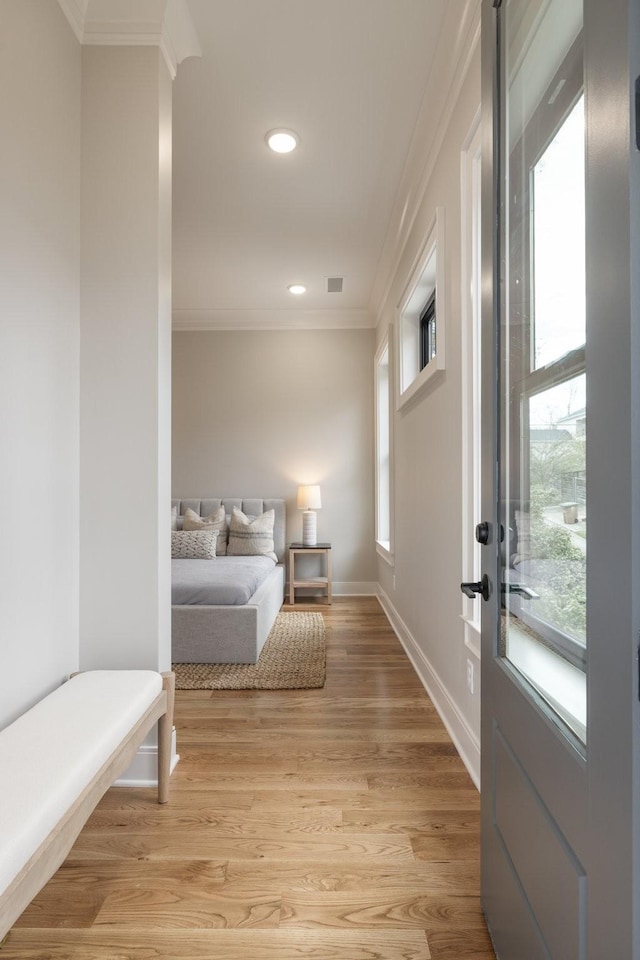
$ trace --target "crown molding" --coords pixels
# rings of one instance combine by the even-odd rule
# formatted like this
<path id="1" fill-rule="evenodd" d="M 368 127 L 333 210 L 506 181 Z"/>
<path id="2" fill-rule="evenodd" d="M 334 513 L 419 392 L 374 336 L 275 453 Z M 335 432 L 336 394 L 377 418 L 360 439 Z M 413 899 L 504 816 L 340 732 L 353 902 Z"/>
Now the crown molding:
<path id="1" fill-rule="evenodd" d="M 451 5 L 441 30 L 436 57 L 428 80 L 386 235 L 369 304 L 370 310 L 379 321 L 386 304 L 411 232 L 423 201 L 455 107 L 474 55 L 480 43 L 481 6 L 478 0 L 467 0 L 461 17 L 457 6 Z"/>
<path id="2" fill-rule="evenodd" d="M 124 5 L 116 0 L 57 0 L 81 44 L 107 46 L 157 46 L 161 51 L 171 75 L 175 79 L 178 66 L 186 57 L 202 55 L 196 31 L 185 0 L 130 0 Z"/>
<path id="3" fill-rule="evenodd" d="M 71 26 L 76 37 L 80 43 L 82 43 L 84 24 L 88 2 L 88 0 L 58 0 L 59 5 Z"/>
<path id="4" fill-rule="evenodd" d="M 186 0 L 169 0 L 164 17 L 162 35 L 160 46 L 174 80 L 179 64 L 185 59 L 193 56 L 201 57 L 202 53 L 196 29 L 191 16 Z"/>
<path id="5" fill-rule="evenodd" d="M 314 309 L 303 310 L 297 309 L 177 309 L 173 310 L 172 326 L 174 331 L 261 330 L 359 329 L 374 328 L 376 324 L 374 315 L 367 309 L 326 310 Z"/>

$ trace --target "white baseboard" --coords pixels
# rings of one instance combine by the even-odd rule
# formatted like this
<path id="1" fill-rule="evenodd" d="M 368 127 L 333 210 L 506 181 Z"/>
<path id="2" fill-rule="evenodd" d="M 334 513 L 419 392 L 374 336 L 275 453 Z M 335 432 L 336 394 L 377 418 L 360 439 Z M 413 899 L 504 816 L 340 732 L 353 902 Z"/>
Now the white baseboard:
<path id="1" fill-rule="evenodd" d="M 382 588 L 378 587 L 377 595 L 380 603 L 424 687 L 437 710 L 476 787 L 480 790 L 480 741 L 465 719 L 443 683 Z"/>
<path id="2" fill-rule="evenodd" d="M 334 581 L 332 584 L 332 592 L 333 596 L 376 596 L 378 592 L 378 584 L 375 582 L 346 582 Z M 311 596 L 320 595 L 319 588 L 297 588 L 295 592 L 296 597 Z M 286 595 L 289 596 L 289 585 L 287 581 L 286 590 Z"/>
<path id="3" fill-rule="evenodd" d="M 152 787 L 157 786 L 157 759 L 158 753 L 157 744 L 151 744 L 143 743 L 139 748 L 132 762 L 122 776 L 115 782 L 114 786 L 139 787 Z M 176 730 L 174 726 L 172 733 L 171 761 L 170 770 L 173 772 L 180 758 L 176 751 Z"/>
<path id="4" fill-rule="evenodd" d="M 334 582 L 332 586 L 333 594 L 337 596 L 377 596 L 378 586 L 376 582 Z"/>

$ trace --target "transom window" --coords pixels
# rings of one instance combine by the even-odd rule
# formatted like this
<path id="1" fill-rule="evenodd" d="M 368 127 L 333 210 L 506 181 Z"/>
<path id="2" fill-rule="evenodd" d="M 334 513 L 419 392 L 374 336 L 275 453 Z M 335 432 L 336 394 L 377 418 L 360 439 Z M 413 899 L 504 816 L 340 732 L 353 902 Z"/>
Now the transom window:
<path id="1" fill-rule="evenodd" d="M 437 374 L 445 368 L 445 345 L 446 315 L 444 266 L 445 262 L 445 209 L 438 206 L 433 225 L 426 238 L 416 266 L 409 279 L 397 308 L 398 316 L 398 355 L 397 404 L 398 410 L 421 396 L 429 384 L 433 384 Z"/>
<path id="2" fill-rule="evenodd" d="M 436 355 L 436 296 L 434 290 L 429 299 L 420 317 L 420 370 L 424 369 L 430 361 L 434 359 Z"/>

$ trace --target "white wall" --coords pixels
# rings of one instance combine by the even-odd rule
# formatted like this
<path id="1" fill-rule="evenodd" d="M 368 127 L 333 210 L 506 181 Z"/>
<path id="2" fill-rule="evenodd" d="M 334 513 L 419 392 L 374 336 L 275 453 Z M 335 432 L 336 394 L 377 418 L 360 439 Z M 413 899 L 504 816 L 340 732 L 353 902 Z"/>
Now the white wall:
<path id="1" fill-rule="evenodd" d="M 0 490 L 6 512 L 0 544 L 0 726 L 4 726 L 79 668 L 98 666 L 145 666 L 166 669 L 170 662 L 170 571 L 168 522 L 170 494 L 171 78 L 158 48 L 82 48 L 56 0 L 0 0 L 0 34 L 7 39 L 0 62 L 0 102 L 2 211 L 0 234 Z"/>
<path id="2" fill-rule="evenodd" d="M 165 670 L 170 668 L 170 551 L 169 547 L 170 475 L 170 337 L 171 79 L 158 47 L 84 47 L 82 57 L 82 206 L 81 375 L 80 598 L 81 668 L 140 667 Z"/>
<path id="3" fill-rule="evenodd" d="M 173 339 L 173 496 L 178 498 L 214 496 L 274 496 L 288 499 L 287 538 L 301 540 L 301 515 L 294 505 L 298 483 L 320 483 L 323 506 L 318 513 L 318 539 L 332 541 L 335 586 L 338 592 L 371 590 L 377 578 L 374 543 L 373 478 L 373 372 L 374 330 L 293 331 L 175 332 Z"/>
<path id="4" fill-rule="evenodd" d="M 4 39 L 0 61 L 1 196 L 0 237 L 0 498 L 4 506 L 0 549 L 0 728 L 66 678 L 78 666 L 78 405 L 80 153 L 80 48 L 57 3 L 46 0 L 2 0 L 0 7 L 0 34 Z"/>
<path id="5" fill-rule="evenodd" d="M 382 599 L 419 672 L 441 712 L 477 781 L 479 772 L 480 703 L 480 662 L 464 643 L 460 581 L 466 578 L 462 563 L 461 506 L 462 502 L 461 221 L 460 161 L 462 148 L 480 104 L 480 56 L 477 48 L 454 109 L 449 118 L 446 133 L 382 311 L 377 333 L 379 342 L 391 322 L 397 330 L 396 308 L 413 270 L 414 263 L 435 219 L 436 207 L 445 207 L 446 257 L 446 372 L 412 405 L 394 413 L 394 467 L 395 567 L 379 559 L 378 572 Z M 466 659 L 473 659 L 476 677 L 474 695 L 467 692 Z"/>

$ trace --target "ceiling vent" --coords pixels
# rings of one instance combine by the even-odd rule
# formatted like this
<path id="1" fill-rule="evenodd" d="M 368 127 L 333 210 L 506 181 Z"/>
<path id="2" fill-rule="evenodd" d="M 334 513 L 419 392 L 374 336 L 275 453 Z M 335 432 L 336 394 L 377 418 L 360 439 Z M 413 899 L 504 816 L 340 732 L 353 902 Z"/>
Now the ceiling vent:
<path id="1" fill-rule="evenodd" d="M 342 293 L 343 289 L 343 285 L 344 277 L 326 277 L 327 285 L 327 293 Z"/>

